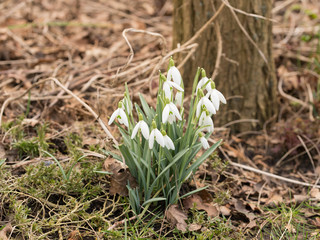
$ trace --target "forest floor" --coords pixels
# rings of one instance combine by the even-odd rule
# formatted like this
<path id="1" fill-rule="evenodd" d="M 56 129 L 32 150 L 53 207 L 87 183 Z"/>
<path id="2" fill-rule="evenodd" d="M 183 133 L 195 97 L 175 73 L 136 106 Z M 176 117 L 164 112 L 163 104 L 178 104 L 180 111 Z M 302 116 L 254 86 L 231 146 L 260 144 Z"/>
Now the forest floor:
<path id="1" fill-rule="evenodd" d="M 97 116 L 106 123 L 123 95 L 126 81 L 134 101 L 138 102 L 138 93 L 142 94 L 152 106 L 156 101 L 152 98 L 156 90 L 157 73 L 160 68 L 165 73 L 172 41 L 172 5 L 169 0 L 164 6 L 157 7 L 149 0 L 128 1 L 124 0 L 56 0 L 33 0 L 29 1 L 5 0 L 0 2 L 0 124 L 0 239 L 154 239 L 320 239 L 320 8 L 318 1 L 275 1 L 274 13 L 274 56 L 277 69 L 279 115 L 267 122 L 262 130 L 231 134 L 229 130 L 230 125 L 216 127 L 213 142 L 222 138 L 224 143 L 196 172 L 189 186 L 194 187 L 210 186 L 205 190 L 183 201 L 181 205 L 194 204 L 186 213 L 188 217 L 185 221 L 187 230 L 183 231 L 160 211 L 149 211 L 140 219 L 133 215 L 127 199 L 120 190 L 113 189 L 114 196 L 110 194 L 110 175 L 102 174 L 107 151 L 114 151 L 111 141 L 97 120 Z M 115 139 L 121 141 L 120 135 L 115 126 L 109 128 Z M 53 153 L 54 157 L 49 157 L 45 152 Z M 86 103 L 96 115 L 89 111 Z M 133 49 L 132 55 L 128 43 Z"/>

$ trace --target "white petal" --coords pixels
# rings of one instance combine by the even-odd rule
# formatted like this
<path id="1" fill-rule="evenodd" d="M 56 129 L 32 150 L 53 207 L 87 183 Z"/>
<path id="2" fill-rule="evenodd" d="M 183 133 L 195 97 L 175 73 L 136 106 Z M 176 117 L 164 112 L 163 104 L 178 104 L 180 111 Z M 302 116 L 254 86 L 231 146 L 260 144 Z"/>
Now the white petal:
<path id="1" fill-rule="evenodd" d="M 155 129 L 151 131 L 149 138 L 149 149 L 152 149 L 154 144 L 155 130 Z"/>
<path id="2" fill-rule="evenodd" d="M 197 89 L 197 90 L 203 87 L 209 79 L 206 77 L 205 77 L 201 78 L 202 79 L 198 82 Z"/>
<path id="3" fill-rule="evenodd" d="M 171 92 L 171 87 L 168 81 L 165 81 L 163 84 L 163 88 L 165 95 L 166 98 L 171 99 L 172 91 Z"/>
<path id="4" fill-rule="evenodd" d="M 220 101 L 225 104 L 226 104 L 226 100 L 224 96 L 220 91 L 216 90 L 218 96 Z"/>
<path id="5" fill-rule="evenodd" d="M 214 106 L 210 100 L 208 98 L 204 97 L 201 99 L 203 99 L 203 103 L 211 114 L 216 114 L 216 110 Z"/>
<path id="6" fill-rule="evenodd" d="M 211 82 L 209 82 L 206 86 L 206 90 L 209 92 L 213 91 L 212 90 L 211 86 Z"/>
<path id="7" fill-rule="evenodd" d="M 140 123 L 142 122 L 139 121 L 134 128 L 131 136 L 131 139 L 133 139 L 136 135 L 140 127 Z"/>
<path id="8" fill-rule="evenodd" d="M 170 149 L 175 150 L 175 147 L 172 140 L 171 139 L 171 138 L 166 135 L 165 137 L 164 135 L 164 139 L 166 147 L 170 150 Z"/>
<path id="9" fill-rule="evenodd" d="M 170 106 L 167 104 L 164 109 L 162 113 L 162 123 L 166 123 L 168 120 L 169 115 L 170 111 Z"/>
<path id="10" fill-rule="evenodd" d="M 169 124 L 173 124 L 171 123 L 175 122 L 176 118 L 174 114 L 171 112 L 169 114 L 168 120 Z"/>
<path id="11" fill-rule="evenodd" d="M 170 109 L 176 117 L 180 120 L 182 120 L 181 116 L 177 108 L 174 103 L 171 102 L 169 103 Z"/>
<path id="12" fill-rule="evenodd" d="M 128 126 L 128 120 L 126 115 L 124 111 L 122 110 L 124 109 L 119 109 L 119 114 L 123 123 L 127 128 Z"/>
<path id="13" fill-rule="evenodd" d="M 182 106 L 183 105 L 182 98 L 182 94 L 183 96 L 182 92 L 178 91 L 176 94 L 175 98 L 177 106 Z"/>
<path id="14" fill-rule="evenodd" d="M 216 110 L 219 110 L 220 101 L 218 96 L 215 90 L 216 89 L 213 89 L 210 96 L 212 102 Z"/>
<path id="15" fill-rule="evenodd" d="M 204 149 L 208 149 L 209 148 L 209 144 L 206 138 L 205 137 L 201 137 L 200 140 Z"/>
<path id="16" fill-rule="evenodd" d="M 203 126 L 203 123 L 206 116 L 206 112 L 203 111 L 200 116 L 199 121 L 199 126 Z"/>
<path id="17" fill-rule="evenodd" d="M 182 92 L 184 92 L 183 88 L 181 87 L 179 86 L 181 85 L 179 85 L 174 82 L 170 82 L 172 81 L 168 82 L 169 84 L 178 90 Z"/>
<path id="18" fill-rule="evenodd" d="M 198 102 L 196 113 L 196 117 L 199 117 L 202 105 L 202 99 L 200 99 L 199 104 Z"/>
<path id="19" fill-rule="evenodd" d="M 168 72 L 169 75 L 169 71 L 172 76 L 174 82 L 180 86 L 181 85 L 181 81 L 182 79 L 181 75 L 178 69 L 174 66 L 170 68 Z"/>
<path id="20" fill-rule="evenodd" d="M 157 141 L 161 146 L 162 147 L 166 146 L 165 145 L 163 136 L 161 132 L 157 129 L 155 129 L 156 142 Z"/>
<path id="21" fill-rule="evenodd" d="M 149 138 L 149 128 L 147 124 L 147 123 L 142 120 L 140 122 L 140 128 L 142 133 L 144 137 L 144 138 L 148 140 Z"/>
<path id="22" fill-rule="evenodd" d="M 206 126 L 204 130 L 205 132 L 205 130 L 209 132 L 213 132 L 214 128 L 213 122 L 211 118 L 212 117 L 206 116 L 203 123 L 203 126 Z"/>
<path id="23" fill-rule="evenodd" d="M 111 116 L 109 121 L 108 124 L 109 125 L 112 123 L 119 114 L 119 108 L 116 110 L 115 110 Z"/>

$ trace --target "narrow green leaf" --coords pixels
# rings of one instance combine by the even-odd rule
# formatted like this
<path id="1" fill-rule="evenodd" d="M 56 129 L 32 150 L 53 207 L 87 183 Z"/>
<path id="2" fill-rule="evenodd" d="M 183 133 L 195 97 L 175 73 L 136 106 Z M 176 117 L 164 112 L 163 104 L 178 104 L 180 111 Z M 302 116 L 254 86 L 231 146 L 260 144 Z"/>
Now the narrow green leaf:
<path id="1" fill-rule="evenodd" d="M 199 188 L 187 193 L 187 194 L 182 195 L 184 196 L 179 197 L 179 199 L 182 199 L 186 197 L 196 193 L 203 190 L 208 188 L 210 186 L 204 186 L 206 187 Z"/>
<path id="2" fill-rule="evenodd" d="M 153 198 L 146 201 L 141 205 L 144 206 L 153 202 L 165 201 L 167 199 L 163 197 L 155 197 L 157 198 Z"/>

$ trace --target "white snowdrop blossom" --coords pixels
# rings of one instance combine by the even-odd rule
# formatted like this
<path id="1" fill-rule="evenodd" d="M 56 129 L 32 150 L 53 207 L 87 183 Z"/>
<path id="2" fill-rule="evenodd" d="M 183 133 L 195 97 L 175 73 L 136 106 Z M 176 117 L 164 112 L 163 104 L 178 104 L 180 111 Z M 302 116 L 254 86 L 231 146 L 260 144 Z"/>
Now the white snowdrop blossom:
<path id="1" fill-rule="evenodd" d="M 207 140 L 203 135 L 201 138 L 200 136 L 200 141 L 204 149 L 208 149 L 210 146 Z"/>
<path id="2" fill-rule="evenodd" d="M 179 91 L 176 93 L 175 99 L 176 101 L 176 105 L 178 106 L 182 106 L 183 104 L 183 93 Z"/>
<path id="3" fill-rule="evenodd" d="M 177 90 L 182 92 L 184 91 L 183 88 L 179 87 L 181 86 L 179 85 L 174 82 L 166 80 L 163 84 L 163 88 L 165 95 L 166 98 L 171 99 L 172 95 L 172 93 L 173 87 L 177 89 Z"/>
<path id="4" fill-rule="evenodd" d="M 179 118 L 177 119 L 182 120 L 181 116 L 175 104 L 171 102 L 167 103 L 163 110 L 162 115 L 162 123 L 170 122 L 168 123 L 172 124 L 175 120 L 175 118 Z"/>
<path id="5" fill-rule="evenodd" d="M 123 109 L 122 104 L 120 101 L 119 104 L 117 111 L 116 109 L 113 114 L 112 114 L 108 123 L 108 125 L 111 125 L 116 118 L 117 118 L 120 124 L 124 124 L 127 128 L 128 126 L 128 119 L 126 114 Z"/>
<path id="6" fill-rule="evenodd" d="M 226 100 L 222 93 L 215 88 L 215 84 L 212 82 L 213 87 L 211 84 L 206 85 L 208 86 L 208 93 L 206 95 L 208 98 L 210 95 L 210 98 L 214 106 L 217 111 L 219 110 L 220 102 L 226 104 Z"/>
<path id="7" fill-rule="evenodd" d="M 180 73 L 178 69 L 174 66 L 173 66 L 168 70 L 167 77 L 167 81 L 171 81 L 172 78 L 173 82 L 180 86 L 181 84 L 182 78 Z"/>
<path id="8" fill-rule="evenodd" d="M 166 148 L 170 149 L 168 150 L 172 149 L 170 150 L 175 150 L 175 146 L 174 146 L 173 142 L 170 137 L 165 134 L 164 136 L 163 136 Z"/>
<path id="9" fill-rule="evenodd" d="M 211 114 L 216 114 L 216 110 L 212 102 L 205 96 L 201 98 L 197 106 L 196 113 L 196 117 L 199 117 L 202 109 L 202 106 L 205 106 L 206 108 L 210 113 Z"/>
<path id="10" fill-rule="evenodd" d="M 201 115 L 199 119 L 199 126 L 204 128 L 200 129 L 203 131 L 213 132 L 214 130 L 214 125 L 212 119 L 209 114 L 209 112 L 203 111 L 201 114 Z"/>
<path id="11" fill-rule="evenodd" d="M 207 77 L 202 77 L 204 78 L 200 78 L 202 79 L 198 82 L 196 90 L 197 91 L 203 87 L 209 80 Z M 208 85 L 211 85 L 208 83 L 206 87 L 206 89 Z"/>
<path id="12" fill-rule="evenodd" d="M 148 140 L 149 138 L 149 128 L 146 122 L 142 120 L 140 120 L 136 125 L 133 130 L 131 137 L 132 140 L 136 135 L 139 129 L 140 129 L 142 134 L 144 137 L 144 138 Z"/>
<path id="13" fill-rule="evenodd" d="M 154 144 L 155 139 L 162 148 L 163 146 L 164 148 L 165 144 L 164 138 L 161 132 L 156 128 L 154 128 L 151 132 L 149 138 L 149 149 L 152 149 L 154 145 Z M 153 127 L 155 124 L 155 122 L 153 122 Z"/>

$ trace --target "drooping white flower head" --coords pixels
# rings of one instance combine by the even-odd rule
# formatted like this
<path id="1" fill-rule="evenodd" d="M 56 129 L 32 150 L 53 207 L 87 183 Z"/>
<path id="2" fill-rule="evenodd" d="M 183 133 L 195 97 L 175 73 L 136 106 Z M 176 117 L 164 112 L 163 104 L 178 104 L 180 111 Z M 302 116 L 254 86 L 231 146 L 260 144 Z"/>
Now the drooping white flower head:
<path id="1" fill-rule="evenodd" d="M 207 77 L 202 77 L 200 81 L 199 81 L 197 85 L 196 92 L 204 86 L 209 80 Z M 206 86 L 206 88 L 208 84 L 209 86 L 209 82 Z"/>
<path id="2" fill-rule="evenodd" d="M 167 81 L 171 81 L 172 78 L 173 82 L 180 86 L 181 84 L 182 78 L 180 73 L 178 69 L 174 66 L 173 66 L 169 68 L 167 75 Z"/>
<path id="3" fill-rule="evenodd" d="M 179 118 L 177 119 L 182 120 L 181 116 L 175 104 L 171 102 L 167 99 L 167 103 L 163 110 L 162 115 L 162 123 L 170 122 L 168 123 L 172 124 L 175 120 L 175 118 Z"/>
<path id="4" fill-rule="evenodd" d="M 182 87 L 174 82 L 166 80 L 163 84 L 163 88 L 165 95 L 166 98 L 171 99 L 172 97 L 172 93 L 173 87 L 177 89 L 177 90 L 182 92 L 184 91 Z"/>
<path id="5" fill-rule="evenodd" d="M 123 109 L 122 102 L 119 102 L 118 107 L 118 109 L 114 111 L 114 112 L 111 116 L 109 120 L 108 125 L 111 125 L 116 118 L 117 118 L 120 124 L 124 124 L 127 128 L 128 126 L 128 119 L 126 114 Z"/>
<path id="6" fill-rule="evenodd" d="M 154 145 L 154 144 L 155 139 L 162 148 L 163 146 L 164 148 L 165 144 L 164 138 L 161 132 L 156 128 L 156 124 L 154 120 L 152 123 L 153 127 L 153 129 L 150 134 L 149 139 L 149 149 L 152 149 Z"/>
<path id="7" fill-rule="evenodd" d="M 141 113 L 139 113 L 139 121 L 134 128 L 131 136 L 131 139 L 133 139 L 136 135 L 139 129 L 141 130 L 142 134 L 144 137 L 144 138 L 148 140 L 149 138 L 149 128 L 146 122 L 144 121 Z"/>
<path id="8" fill-rule="evenodd" d="M 207 111 L 203 111 L 200 116 L 199 121 L 199 126 L 200 126 L 202 131 L 204 131 L 213 132 L 214 130 L 214 125 L 211 117 L 210 116 L 209 112 Z"/>
<path id="9" fill-rule="evenodd" d="M 208 92 L 206 96 L 209 97 L 210 95 L 210 98 L 214 106 L 217 111 L 219 110 L 220 102 L 226 104 L 226 100 L 222 93 L 215 88 L 215 86 L 214 82 L 211 82 L 211 84 L 208 84 L 207 87 Z"/>
<path id="10" fill-rule="evenodd" d="M 175 150 L 175 146 L 174 146 L 173 142 L 169 136 L 167 136 L 166 132 L 164 136 L 163 135 L 164 139 L 164 140 L 166 148 L 168 148 L 170 150 Z"/>
<path id="11" fill-rule="evenodd" d="M 202 133 L 199 133 L 200 141 L 202 145 L 202 146 L 204 149 L 208 149 L 210 146 L 207 140 Z"/>
<path id="12" fill-rule="evenodd" d="M 206 108 L 210 113 L 211 114 L 216 114 L 216 110 L 212 102 L 205 96 L 203 96 L 200 100 L 197 106 L 196 115 L 198 117 L 199 117 L 202 110 L 202 107 L 205 106 Z"/>
<path id="13" fill-rule="evenodd" d="M 179 106 L 183 106 L 183 92 L 178 91 L 176 94 L 175 98 L 176 102 L 176 105 Z"/>

